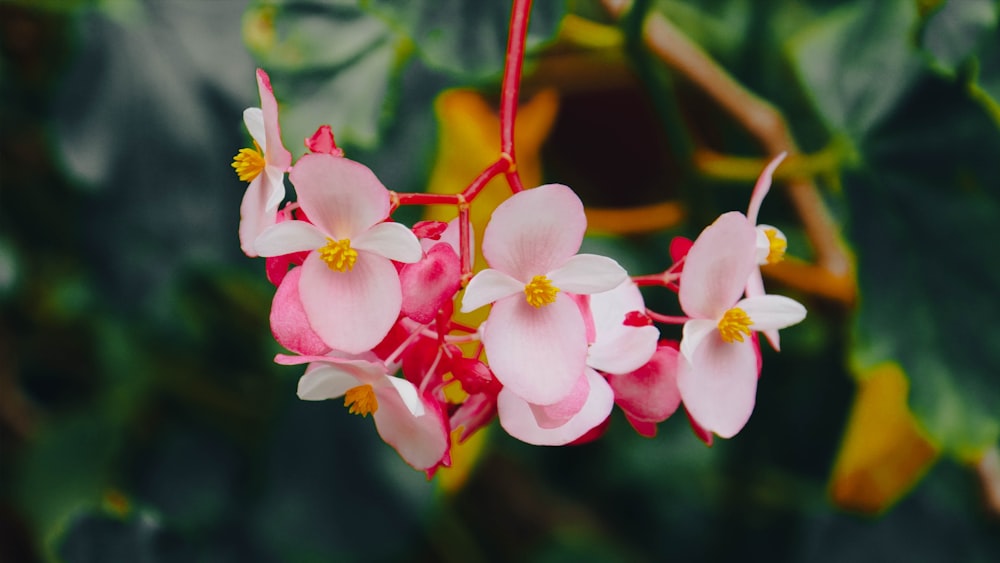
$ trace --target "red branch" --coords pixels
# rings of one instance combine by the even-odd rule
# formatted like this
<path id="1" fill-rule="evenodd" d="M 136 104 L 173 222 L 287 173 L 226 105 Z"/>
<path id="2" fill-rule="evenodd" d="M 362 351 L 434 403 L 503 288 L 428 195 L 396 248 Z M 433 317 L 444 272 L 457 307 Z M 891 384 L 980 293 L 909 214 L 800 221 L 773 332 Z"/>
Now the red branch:
<path id="1" fill-rule="evenodd" d="M 506 173 L 506 178 L 513 193 L 522 191 L 523 187 L 517 170 L 515 148 L 515 125 L 528 24 L 530 16 L 532 0 L 514 0 L 512 10 L 501 95 L 500 113 L 501 141 L 501 153 L 510 161 L 510 166 Z"/>

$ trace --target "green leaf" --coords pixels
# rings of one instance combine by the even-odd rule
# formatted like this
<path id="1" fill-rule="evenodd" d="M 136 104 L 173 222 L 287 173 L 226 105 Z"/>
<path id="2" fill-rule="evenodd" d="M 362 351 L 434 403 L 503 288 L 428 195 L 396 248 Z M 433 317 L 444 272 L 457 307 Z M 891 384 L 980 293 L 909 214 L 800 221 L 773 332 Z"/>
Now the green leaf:
<path id="1" fill-rule="evenodd" d="M 805 28 L 789 42 L 787 48 L 803 87 L 829 128 L 834 131 L 847 133 L 854 140 L 861 139 L 884 119 L 911 87 L 923 65 L 912 44 L 912 34 L 917 22 L 916 8 L 912 0 L 887 0 L 883 2 L 867 2 L 846 4 Z"/>
<path id="2" fill-rule="evenodd" d="M 1000 304 L 995 295 L 1000 283 L 1000 262 L 994 260 L 996 240 L 1000 240 L 1000 172 L 993 163 L 1000 152 L 1000 134 L 958 84 L 932 78 L 922 83 L 916 94 L 869 141 L 865 158 L 868 166 L 844 179 L 851 216 L 850 236 L 858 257 L 858 278 L 861 300 L 854 328 L 853 359 L 864 369 L 885 361 L 897 361 L 911 380 L 910 406 L 914 413 L 945 450 L 963 457 L 972 456 L 1000 438 L 1000 388 L 995 381 L 1000 369 Z"/>
<path id="3" fill-rule="evenodd" d="M 511 2 L 470 0 L 367 0 L 361 3 L 365 9 L 384 18 L 409 38 L 415 46 L 418 56 L 431 68 L 456 75 L 463 80 L 480 80 L 497 74 L 503 69 L 511 9 Z M 553 37 L 566 10 L 566 0 L 551 0 L 534 3 L 529 22 L 527 48 L 531 50 Z"/>
<path id="4" fill-rule="evenodd" d="M 931 57 L 933 66 L 946 75 L 953 76 L 957 73 L 958 66 L 974 55 L 987 38 L 990 32 L 996 33 L 998 14 L 998 7 L 995 0 L 948 0 L 927 18 L 921 37 L 921 44 Z"/>
<path id="5" fill-rule="evenodd" d="M 294 152 L 322 124 L 331 124 L 339 143 L 370 149 L 380 142 L 380 118 L 392 109 L 391 89 L 405 54 L 402 39 L 383 21 L 349 3 L 316 0 L 311 2 L 269 2 L 250 8 L 244 18 L 244 36 L 249 47 L 262 66 L 270 73 L 276 97 L 279 101 L 283 142 Z"/>

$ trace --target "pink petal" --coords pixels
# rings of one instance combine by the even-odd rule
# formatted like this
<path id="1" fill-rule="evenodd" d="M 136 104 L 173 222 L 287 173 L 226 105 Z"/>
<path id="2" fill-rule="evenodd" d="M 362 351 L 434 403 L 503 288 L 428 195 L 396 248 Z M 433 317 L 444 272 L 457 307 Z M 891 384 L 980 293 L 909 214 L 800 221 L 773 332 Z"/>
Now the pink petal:
<path id="1" fill-rule="evenodd" d="M 249 257 L 258 257 L 258 252 L 255 248 L 255 242 L 258 236 L 276 223 L 277 210 L 268 210 L 267 205 L 266 175 L 261 175 L 250 182 L 242 200 L 240 210 L 241 219 L 239 226 L 239 236 L 242 250 Z"/>
<path id="2" fill-rule="evenodd" d="M 751 321 L 750 329 L 755 330 L 764 330 L 781 329 L 801 322 L 805 317 L 807 312 L 804 306 L 790 298 L 778 295 L 759 295 L 761 296 L 748 297 L 738 302 L 735 306 L 740 308 L 746 312 Z"/>
<path id="3" fill-rule="evenodd" d="M 524 291 L 525 284 L 500 271 L 492 269 L 484 269 L 475 275 L 468 284 L 463 295 L 461 308 L 461 312 L 471 312 L 483 306 L 508 297 L 514 297 Z"/>
<path id="4" fill-rule="evenodd" d="M 563 400 L 572 390 L 584 368 L 587 349 L 586 335 L 582 316 L 575 302 L 561 292 L 551 304 L 538 308 L 532 306 L 518 295 L 495 302 L 486 322 L 482 338 L 490 366 L 497 379 L 511 392 L 532 403 L 539 404 L 552 404 Z"/>
<path id="5" fill-rule="evenodd" d="M 573 255 L 556 269 L 548 273 L 549 278 L 554 286 L 563 291 L 578 294 L 593 294 L 612 290 L 628 278 L 626 271 L 614 260 L 603 256 L 588 254 Z"/>
<path id="6" fill-rule="evenodd" d="M 331 270 L 317 253 L 311 253 L 304 263 L 299 288 L 302 305 L 315 332 L 332 348 L 351 353 L 358 353 L 372 349 L 384 338 L 398 317 L 402 298 L 398 275 L 391 261 L 380 256 L 366 252 L 360 252 L 352 270 L 341 272 Z"/>
<path id="7" fill-rule="evenodd" d="M 482 244 L 482 252 L 490 267 L 504 272 L 525 283 L 531 280 L 532 276 L 545 274 L 559 267 L 579 250 L 586 227 L 586 219 L 581 201 L 571 189 L 563 185 L 551 184 L 519 192 L 505 201 L 495 209 L 484 233 Z"/>
<path id="8" fill-rule="evenodd" d="M 579 412 L 584 405 L 590 393 L 590 387 L 587 375 L 582 372 L 570 394 L 565 398 L 557 403 L 550 405 L 542 405 L 528 404 L 538 427 L 545 429 L 552 429 L 563 425 Z"/>
<path id="9" fill-rule="evenodd" d="M 387 217 L 389 209 L 389 193 L 370 169 L 359 163 L 344 158 L 322 153 L 313 153 L 302 156 L 289 173 L 289 177 L 296 190 L 299 204 L 310 220 L 336 240 L 350 239 L 364 232 Z"/>
<path id="10" fill-rule="evenodd" d="M 355 250 L 365 250 L 392 260 L 405 263 L 414 263 L 421 259 L 423 251 L 417 238 L 406 226 L 393 222 L 382 222 L 359 234 L 350 243 Z"/>
<path id="11" fill-rule="evenodd" d="M 277 289 L 271 305 L 270 322 L 272 332 L 276 340 L 287 349 L 303 355 L 322 355 L 331 350 L 314 331 L 309 323 L 299 295 L 299 284 L 302 268 L 295 268 L 287 274 Z"/>
<path id="12" fill-rule="evenodd" d="M 665 420 L 675 412 L 681 401 L 680 393 L 677 386 L 677 375 L 679 356 L 677 349 L 667 346 L 659 348 L 648 363 L 633 372 L 622 375 L 613 375 L 608 378 L 615 395 L 615 401 L 631 419 L 657 423 Z"/>
<path id="13" fill-rule="evenodd" d="M 693 420 L 705 429 L 725 438 L 732 437 L 741 430 L 748 420 L 754 407 L 757 382 L 757 360 L 752 341 L 726 343 L 716 331 L 704 340 L 695 352 L 692 362 L 680 359 L 677 384 L 684 404 Z"/>
<path id="14" fill-rule="evenodd" d="M 311 253 L 327 244 L 327 236 L 313 225 L 304 221 L 292 220 L 275 224 L 269 227 L 257 237 L 254 243 L 255 250 L 259 255 L 267 257 L 281 256 L 297 252 L 309 251 Z"/>
<path id="15" fill-rule="evenodd" d="M 627 420 L 637 433 L 644 437 L 653 438 L 657 435 L 657 423 L 640 420 L 630 416 L 626 411 L 625 415 Z"/>
<path id="16" fill-rule="evenodd" d="M 461 286 L 461 269 L 458 256 L 448 244 L 439 242 L 429 250 L 424 258 L 415 263 L 404 265 L 399 273 L 403 296 L 401 310 L 402 314 L 422 324 L 430 323 L 447 301 L 452 299 Z"/>
<path id="17" fill-rule="evenodd" d="M 528 403 L 506 388 L 499 393 L 497 400 L 497 408 L 501 425 L 511 436 L 528 443 L 536 445 L 563 445 L 574 441 L 602 423 L 607 419 L 613 406 L 613 394 L 607 382 L 593 370 L 587 369 L 586 375 L 590 390 L 586 401 L 580 410 L 563 425 L 553 428 L 543 428 L 538 425 Z"/>
<path id="18" fill-rule="evenodd" d="M 495 397 L 483 393 L 470 395 L 455 411 L 450 418 L 450 426 L 454 429 L 462 428 L 457 440 L 460 443 L 468 439 L 471 435 L 491 422 L 496 412 L 496 406 Z"/>
<path id="19" fill-rule="evenodd" d="M 759 177 L 756 183 L 752 193 L 747 213 L 747 217 L 751 224 L 756 224 L 758 219 L 758 213 L 764 198 L 767 194 L 772 183 L 773 172 L 784 159 L 787 153 L 782 152 L 772 160 L 765 168 Z"/>
<path id="20" fill-rule="evenodd" d="M 447 424 L 441 410 L 434 405 L 425 405 L 424 414 L 420 416 L 414 416 L 404 400 L 400 396 L 395 385 L 378 386 L 375 391 L 379 406 L 373 415 L 378 433 L 386 443 L 394 447 L 403 459 L 415 469 L 421 470 L 433 467 L 449 452 L 449 438 Z"/>
<path id="21" fill-rule="evenodd" d="M 265 143 L 261 144 L 267 164 L 283 171 L 290 165 L 292 157 L 290 153 L 282 144 L 278 119 L 278 108 L 268 76 L 262 69 L 257 69 L 257 76 L 258 88 L 261 101 L 261 106 L 263 121 Z"/>
<path id="22" fill-rule="evenodd" d="M 686 322 L 683 326 L 682 330 L 683 336 L 680 345 L 680 352 L 688 361 L 692 361 L 698 348 L 702 343 L 704 339 L 714 332 L 717 332 L 717 321 L 704 319 L 693 319 Z"/>
<path id="23" fill-rule="evenodd" d="M 737 301 L 743 292 L 755 263 L 755 252 L 756 230 L 740 212 L 729 212 L 721 216 L 701 233 L 686 256 L 684 267 L 680 280 L 679 301 L 684 312 L 692 318 L 717 319 Z"/>
<path id="24" fill-rule="evenodd" d="M 422 416 L 426 410 L 423 403 L 420 399 L 417 388 L 408 380 L 401 378 L 387 375 L 384 380 L 384 383 L 392 387 L 397 395 L 408 410 L 415 417 Z"/>

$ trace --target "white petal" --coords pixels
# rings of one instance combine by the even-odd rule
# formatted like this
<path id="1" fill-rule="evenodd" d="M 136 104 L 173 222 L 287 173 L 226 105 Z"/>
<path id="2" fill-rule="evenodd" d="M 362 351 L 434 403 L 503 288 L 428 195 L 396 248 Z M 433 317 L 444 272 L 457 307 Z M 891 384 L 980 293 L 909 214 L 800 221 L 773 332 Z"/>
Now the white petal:
<path id="1" fill-rule="evenodd" d="M 422 416 L 425 411 L 423 402 L 419 398 L 418 390 L 412 383 L 405 379 L 398 377 L 390 376 L 386 376 L 386 381 L 393 386 L 403 402 L 411 414 L 416 417 Z"/>
<path id="2" fill-rule="evenodd" d="M 628 277 L 626 272 L 617 262 L 610 258 L 591 254 L 581 254 L 570 257 L 558 268 L 548 273 L 549 278 L 554 286 L 563 291 L 578 294 L 590 294 L 603 292 L 613 289 L 619 285 Z"/>
<path id="3" fill-rule="evenodd" d="M 284 171 L 277 167 L 273 166 L 266 166 L 264 172 L 267 179 L 266 187 L 267 195 L 266 205 L 269 210 L 276 212 L 282 200 L 285 198 L 286 192 L 284 184 Z"/>
<path id="4" fill-rule="evenodd" d="M 757 331 L 786 328 L 802 321 L 806 315 L 805 307 L 793 299 L 778 295 L 764 295 L 745 298 L 734 306 L 742 309 L 749 316 L 751 323 L 750 328 Z"/>
<path id="5" fill-rule="evenodd" d="M 262 108 L 252 107 L 244 110 L 243 116 L 245 125 L 251 136 L 257 143 L 263 152 L 266 152 L 265 131 Z"/>
<path id="6" fill-rule="evenodd" d="M 717 328 L 718 321 L 702 319 L 693 319 L 686 322 L 683 327 L 683 334 L 680 346 L 681 353 L 689 362 L 693 360 L 696 350 L 705 337 Z"/>
<path id="7" fill-rule="evenodd" d="M 595 341 L 588 350 L 587 365 L 595 369 L 611 374 L 625 374 L 637 370 L 648 362 L 655 352 L 660 333 L 656 327 L 652 326 L 633 327 L 623 326 L 623 330 L 613 333 L 609 339 Z"/>
<path id="8" fill-rule="evenodd" d="M 325 234 L 312 224 L 302 221 L 293 220 L 278 223 L 264 230 L 257 238 L 254 243 L 258 255 L 266 257 L 280 256 L 295 252 L 314 250 L 325 246 L 327 242 Z"/>
<path id="9" fill-rule="evenodd" d="M 419 241 L 410 229 L 401 224 L 392 222 L 384 222 L 375 225 L 350 241 L 353 249 L 368 251 L 399 262 L 412 263 L 419 261 L 423 255 Z"/>
<path id="10" fill-rule="evenodd" d="M 501 299 L 514 295 L 524 290 L 524 284 L 505 273 L 492 269 L 484 269 L 474 276 L 466 288 L 462 300 L 461 312 L 470 312 Z"/>
<path id="11" fill-rule="evenodd" d="M 346 391 L 361 384 L 359 380 L 347 371 L 333 364 L 321 363 L 313 363 L 308 366 L 304 375 L 299 379 L 297 393 L 300 399 L 316 401 L 336 398 L 344 395 Z"/>

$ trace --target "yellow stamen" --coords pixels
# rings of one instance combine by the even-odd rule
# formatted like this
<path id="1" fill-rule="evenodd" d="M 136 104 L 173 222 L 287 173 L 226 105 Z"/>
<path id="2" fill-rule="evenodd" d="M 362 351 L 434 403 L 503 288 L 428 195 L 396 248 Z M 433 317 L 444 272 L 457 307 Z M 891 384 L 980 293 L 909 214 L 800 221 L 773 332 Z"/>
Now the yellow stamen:
<path id="1" fill-rule="evenodd" d="M 344 396 L 344 405 L 349 408 L 349 413 L 364 416 L 378 411 L 378 402 L 372 386 L 368 384 L 365 384 L 348 389 Z"/>
<path id="2" fill-rule="evenodd" d="M 787 241 L 778 235 L 778 230 L 771 228 L 764 231 L 768 239 L 770 249 L 767 258 L 767 264 L 774 264 L 780 262 L 784 257 L 787 247 Z"/>
<path id="3" fill-rule="evenodd" d="M 718 323 L 718 327 L 722 339 L 728 343 L 744 341 L 744 333 L 748 336 L 751 334 L 750 326 L 752 321 L 745 311 L 738 307 L 734 307 L 726 311 Z"/>
<path id="4" fill-rule="evenodd" d="M 327 245 L 318 249 L 321 259 L 325 262 L 331 270 L 342 272 L 352 270 L 358 256 L 358 252 L 351 248 L 350 239 L 334 240 L 327 237 Z"/>
<path id="5" fill-rule="evenodd" d="M 263 172 L 266 164 L 259 145 L 255 142 L 255 149 L 245 148 L 240 150 L 233 160 L 231 165 L 236 171 L 241 181 L 251 182 Z"/>
<path id="6" fill-rule="evenodd" d="M 556 299 L 556 295 L 560 289 L 553 286 L 550 280 L 545 275 L 535 275 L 532 279 L 524 288 L 527 302 L 534 307 L 537 308 L 553 303 Z"/>

